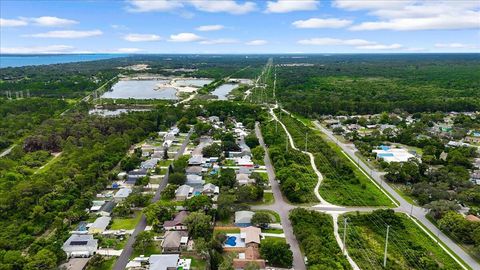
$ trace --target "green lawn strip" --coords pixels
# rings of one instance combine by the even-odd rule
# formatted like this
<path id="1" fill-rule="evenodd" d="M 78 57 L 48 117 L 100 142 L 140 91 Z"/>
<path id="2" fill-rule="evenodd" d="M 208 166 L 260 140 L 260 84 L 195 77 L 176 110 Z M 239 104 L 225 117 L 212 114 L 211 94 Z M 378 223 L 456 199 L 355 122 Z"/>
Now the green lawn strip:
<path id="1" fill-rule="evenodd" d="M 155 241 L 153 245 L 149 247 L 145 248 L 145 250 L 135 250 L 134 248 L 132 255 L 131 253 L 130 259 L 132 259 L 141 255 L 143 255 L 146 257 L 147 257 L 154 254 L 160 254 L 162 253 L 162 249 L 159 241 Z"/>
<path id="2" fill-rule="evenodd" d="M 240 233 L 240 228 L 224 228 L 214 227 L 214 232 L 213 234 L 215 235 L 219 233 L 225 233 L 223 234 L 232 233 Z"/>
<path id="3" fill-rule="evenodd" d="M 462 269 L 448 254 L 405 214 L 391 212 L 387 215 L 365 214 L 347 214 L 348 219 L 347 240 L 348 251 L 350 255 L 361 269 L 383 269 L 383 262 L 386 228 L 385 222 L 391 223 L 389 235 L 389 242 L 387 256 L 387 268 L 393 269 Z M 343 238 L 343 216 L 338 219 L 339 227 L 339 234 Z"/>
<path id="4" fill-rule="evenodd" d="M 273 204 L 274 202 L 274 198 L 273 193 L 269 192 L 265 192 L 261 201 L 251 202 L 247 204 L 252 205 L 266 205 Z"/>
<path id="5" fill-rule="evenodd" d="M 105 258 L 105 260 L 98 266 L 93 267 L 91 266 L 87 267 L 86 270 L 109 270 L 113 269 L 114 264 L 117 258 L 116 257 L 112 257 L 110 258 Z"/>
<path id="6" fill-rule="evenodd" d="M 296 208 L 290 212 L 290 216 L 289 217 L 292 223 L 294 233 L 304 254 L 308 260 L 308 265 L 309 269 L 338 269 L 342 270 L 351 269 L 350 265 L 346 258 L 343 254 L 335 239 L 333 229 L 333 219 L 330 215 L 314 211 L 310 211 L 302 208 Z"/>
<path id="7" fill-rule="evenodd" d="M 280 216 L 277 212 L 270 210 L 254 210 L 255 213 L 265 213 L 271 216 L 271 217 L 274 221 L 274 223 L 280 223 Z"/>
<path id="8" fill-rule="evenodd" d="M 297 147 L 302 150 L 305 146 L 305 133 L 308 133 L 308 150 L 314 154 L 316 164 L 324 178 L 319 190 L 322 197 L 329 202 L 340 205 L 357 206 L 393 206 L 393 203 L 364 174 L 346 158 L 339 147 L 332 142 L 324 138 L 320 132 L 311 129 L 304 125 L 299 121 L 292 117 L 288 116 L 284 113 L 279 114 L 282 121 L 286 126 L 293 138 Z"/>
<path id="9" fill-rule="evenodd" d="M 267 233 L 278 234 L 282 234 L 285 232 L 281 229 L 262 229 L 262 233 Z"/>
<path id="10" fill-rule="evenodd" d="M 169 166 L 169 165 L 174 161 L 169 159 L 167 160 L 163 160 L 163 159 L 159 161 L 158 166 L 165 167 Z"/>
<path id="11" fill-rule="evenodd" d="M 265 236 L 267 237 L 263 237 L 265 238 L 261 240 L 261 242 L 267 239 L 278 242 L 286 243 L 286 239 L 282 237 L 277 237 L 269 236 Z"/>
<path id="12" fill-rule="evenodd" d="M 199 256 L 185 255 L 181 255 L 181 258 L 184 259 L 189 259 L 193 260 L 191 262 L 190 269 L 193 270 L 205 270 L 206 268 L 206 264 L 207 264 L 206 260 L 198 257 Z"/>
<path id="13" fill-rule="evenodd" d="M 141 218 L 141 212 L 136 212 L 135 215 L 135 217 L 129 218 L 113 218 L 113 221 L 110 227 L 111 230 L 118 230 L 122 229 L 129 230 L 134 229 L 137 224 Z"/>

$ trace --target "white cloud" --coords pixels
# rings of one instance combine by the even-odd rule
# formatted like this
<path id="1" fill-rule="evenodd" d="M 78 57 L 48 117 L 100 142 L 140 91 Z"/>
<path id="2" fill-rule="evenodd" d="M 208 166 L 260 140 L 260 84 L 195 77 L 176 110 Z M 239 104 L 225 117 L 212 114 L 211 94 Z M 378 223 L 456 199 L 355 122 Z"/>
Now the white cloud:
<path id="1" fill-rule="evenodd" d="M 215 25 L 206 25 L 200 26 L 195 29 L 198 31 L 215 31 L 220 30 L 226 28 L 222 25 L 218 25 L 219 24 Z"/>
<path id="2" fill-rule="evenodd" d="M 133 53 L 142 51 L 142 49 L 136 48 L 118 48 L 116 51 L 116 52 L 121 53 Z"/>
<path id="3" fill-rule="evenodd" d="M 309 39 L 299 40 L 298 43 L 304 45 L 316 45 L 333 46 L 338 45 L 361 46 L 372 45 L 376 43 L 365 40 L 361 39 L 345 39 L 347 40 L 332 38 L 311 38 L 313 39 Z"/>
<path id="4" fill-rule="evenodd" d="M 170 37 L 169 41 L 174 42 L 192 42 L 202 40 L 203 38 L 193 33 L 181 33 L 174 35 L 170 35 Z"/>
<path id="5" fill-rule="evenodd" d="M 403 47 L 401 44 L 396 43 L 394 44 L 387 45 L 385 44 L 377 44 L 371 45 L 359 46 L 355 47 L 358 49 L 373 50 L 386 50 L 399 49 Z"/>
<path id="6" fill-rule="evenodd" d="M 249 1 L 241 3 L 237 3 L 236 1 L 232 0 L 213 1 L 205 0 L 191 0 L 190 2 L 196 9 L 201 11 L 215 13 L 220 12 L 224 12 L 232 14 L 245 14 L 254 11 L 256 8 L 256 3 Z"/>
<path id="7" fill-rule="evenodd" d="M 37 54 L 58 53 L 62 53 L 71 52 L 71 50 L 75 47 L 64 45 L 50 45 L 49 46 L 45 46 L 23 47 L 0 47 L 0 53 L 5 54 Z"/>
<path id="8" fill-rule="evenodd" d="M 352 22 L 351 20 L 339 19 L 333 18 L 327 19 L 315 18 L 311 18 L 307 20 L 299 20 L 292 23 L 293 26 L 297 28 L 340 28 L 345 27 L 353 23 Z"/>
<path id="9" fill-rule="evenodd" d="M 472 49 L 478 47 L 472 44 L 454 43 L 437 43 L 433 45 L 435 46 L 433 47 L 440 48 L 458 49 Z"/>
<path id="10" fill-rule="evenodd" d="M 264 45 L 268 43 L 266 40 L 258 39 L 256 40 L 252 40 L 245 43 L 246 45 L 253 46 L 257 46 Z"/>
<path id="11" fill-rule="evenodd" d="M 304 45 L 328 46 L 348 46 L 353 47 L 357 49 L 370 50 L 388 50 L 399 49 L 403 48 L 403 45 L 395 43 L 396 44 L 382 44 L 377 42 L 360 39 L 343 39 L 331 38 L 325 37 L 327 38 L 316 38 L 300 40 L 297 43 Z"/>
<path id="12" fill-rule="evenodd" d="M 414 0 L 364 0 L 360 1 L 352 0 L 335 0 L 332 5 L 335 7 L 343 9 L 351 10 L 374 9 L 380 9 L 395 8 L 402 7 L 406 5 L 414 2 Z"/>
<path id="13" fill-rule="evenodd" d="M 64 31 L 50 31 L 48 32 L 29 35 L 25 35 L 26 37 L 47 38 L 53 38 L 72 39 L 86 38 L 88 37 L 99 36 L 103 34 L 103 32 L 99 30 L 83 31 L 70 30 L 66 30 Z"/>
<path id="14" fill-rule="evenodd" d="M 314 0 L 279 0 L 275 2 L 273 1 L 268 1 L 267 3 L 267 7 L 265 11 L 265 12 L 270 13 L 286 13 L 296 11 L 302 11 L 315 10 L 317 9 L 318 1 Z"/>
<path id="15" fill-rule="evenodd" d="M 78 21 L 67 19 L 50 16 L 44 16 L 40 17 L 32 18 L 27 18 L 28 20 L 33 22 L 36 25 L 40 26 L 55 27 L 59 27 L 66 26 L 79 23 L 78 22 Z"/>
<path id="16" fill-rule="evenodd" d="M 132 42 L 139 42 L 156 41 L 161 40 L 161 37 L 159 35 L 153 34 L 137 34 L 131 33 L 133 34 L 128 34 L 123 37 L 124 40 Z"/>
<path id="17" fill-rule="evenodd" d="M 176 9 L 181 8 L 185 5 L 180 1 L 174 0 L 157 0 L 153 1 L 145 0 L 131 0 L 127 2 L 130 4 L 127 8 L 128 11 L 133 12 L 151 12 L 158 11 L 162 12 L 175 10 Z"/>
<path id="18" fill-rule="evenodd" d="M 26 26 L 28 23 L 26 21 L 18 19 L 8 19 L 0 18 L 0 27 L 11 27 Z"/>
<path id="19" fill-rule="evenodd" d="M 224 44 L 228 44 L 237 43 L 238 41 L 234 39 L 224 39 L 220 38 L 222 39 L 217 39 L 207 40 L 201 41 L 200 44 L 209 45 Z"/>
<path id="20" fill-rule="evenodd" d="M 432 1 L 411 0 L 401 1 L 358 1 L 336 0 L 333 5 L 338 8 L 350 10 L 366 10 L 368 15 L 379 18 L 376 20 L 366 21 L 351 27 L 350 30 L 358 31 L 363 30 L 388 30 L 405 31 L 428 30 L 461 29 L 471 29 L 480 28 L 480 1 L 450 1 L 446 0 Z"/>

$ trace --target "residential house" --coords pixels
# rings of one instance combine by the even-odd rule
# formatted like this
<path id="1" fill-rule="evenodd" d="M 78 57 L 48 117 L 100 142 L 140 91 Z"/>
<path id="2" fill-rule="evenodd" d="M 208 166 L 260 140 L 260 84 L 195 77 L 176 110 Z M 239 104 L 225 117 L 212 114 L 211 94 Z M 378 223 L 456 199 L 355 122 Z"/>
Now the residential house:
<path id="1" fill-rule="evenodd" d="M 187 246 L 188 240 L 188 233 L 185 231 L 166 231 L 164 237 L 164 239 L 162 243 L 162 251 L 165 253 L 171 253 L 180 252 L 182 248 Z"/>
<path id="2" fill-rule="evenodd" d="M 186 169 L 186 174 L 189 175 L 189 174 L 196 175 L 202 175 L 203 168 L 200 166 L 188 166 Z"/>
<path id="3" fill-rule="evenodd" d="M 234 158 L 234 160 L 237 166 L 241 166 L 252 167 L 254 166 L 254 163 L 252 161 L 250 156 L 246 155 L 243 156 Z"/>
<path id="4" fill-rule="evenodd" d="M 194 187 L 199 186 L 203 186 L 205 182 L 202 177 L 202 176 L 190 174 L 188 175 L 186 175 L 186 177 L 187 179 L 185 184 Z"/>
<path id="5" fill-rule="evenodd" d="M 239 185 L 244 185 L 251 184 L 255 183 L 255 179 L 250 178 L 248 174 L 239 173 L 237 174 L 236 175 L 236 181 L 237 181 Z"/>
<path id="6" fill-rule="evenodd" d="M 251 226 L 251 220 L 254 214 L 254 212 L 250 211 L 239 211 L 235 212 L 235 225 L 239 227 L 246 227 Z"/>
<path id="7" fill-rule="evenodd" d="M 160 158 L 151 158 L 141 163 L 140 167 L 143 169 L 149 170 L 154 169 L 160 160 Z"/>
<path id="8" fill-rule="evenodd" d="M 114 196 L 113 196 L 115 201 L 118 202 L 122 201 L 130 195 L 132 191 L 132 189 L 128 188 L 121 188 L 116 192 Z"/>
<path id="9" fill-rule="evenodd" d="M 103 206 L 99 209 L 98 213 L 103 216 L 110 216 L 112 214 L 114 207 L 115 209 L 116 203 L 117 202 L 111 201 L 107 201 L 106 203 L 102 205 Z"/>
<path id="10" fill-rule="evenodd" d="M 102 217 L 98 217 L 89 227 L 88 232 L 91 234 L 102 233 L 105 231 L 109 224 L 111 220 L 111 218 L 106 216 L 100 216 Z"/>
<path id="11" fill-rule="evenodd" d="M 175 270 L 180 268 L 177 268 L 179 260 L 180 260 L 180 255 L 178 254 L 154 254 L 156 255 L 151 255 L 148 260 L 149 265 L 148 269 L 151 270 Z"/>
<path id="12" fill-rule="evenodd" d="M 233 267 L 236 269 L 241 269 L 245 268 L 248 264 L 256 264 L 259 269 L 265 269 L 265 260 L 261 259 L 259 250 L 260 242 L 261 229 L 256 227 L 251 226 L 240 229 L 240 234 L 243 241 L 244 239 L 246 249 L 244 253 L 240 253 L 238 258 L 233 259 Z"/>
<path id="13" fill-rule="evenodd" d="M 194 188 L 188 185 L 183 185 L 179 187 L 178 187 L 175 192 L 175 199 L 178 201 L 182 201 L 187 199 L 193 195 Z"/>
<path id="14" fill-rule="evenodd" d="M 203 186 L 202 194 L 210 196 L 214 196 L 219 194 L 219 187 L 210 183 L 208 183 Z"/>
<path id="15" fill-rule="evenodd" d="M 200 155 L 194 155 L 189 159 L 188 164 L 190 166 L 199 166 L 201 165 L 203 161 L 203 157 Z"/>
<path id="16" fill-rule="evenodd" d="M 100 210 L 102 206 L 106 203 L 106 201 L 100 200 L 93 200 L 92 203 L 92 205 L 90 209 L 91 212 L 96 212 Z"/>
<path id="17" fill-rule="evenodd" d="M 176 215 L 172 220 L 166 221 L 165 221 L 163 225 L 163 229 L 167 231 L 174 230 L 179 230 L 177 231 L 183 230 L 187 230 L 187 226 L 184 223 L 185 218 L 188 216 L 188 212 L 186 211 L 181 211 L 176 214 Z"/>
<path id="18" fill-rule="evenodd" d="M 67 258 L 78 257 L 88 257 L 92 256 L 96 253 L 98 246 L 98 240 L 94 239 L 92 235 L 88 234 L 73 234 L 63 243 L 62 250 L 67 254 Z"/>

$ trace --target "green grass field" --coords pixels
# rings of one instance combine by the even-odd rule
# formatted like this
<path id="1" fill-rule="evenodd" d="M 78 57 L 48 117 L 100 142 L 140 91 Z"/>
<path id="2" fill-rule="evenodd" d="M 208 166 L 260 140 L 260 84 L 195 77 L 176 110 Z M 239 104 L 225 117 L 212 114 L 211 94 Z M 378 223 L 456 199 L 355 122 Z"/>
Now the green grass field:
<path id="1" fill-rule="evenodd" d="M 347 245 L 349 254 L 355 261 L 361 269 L 383 269 L 383 258 L 387 224 L 390 225 L 387 258 L 387 269 L 461 269 L 461 267 L 434 241 L 411 220 L 406 215 L 384 210 L 367 214 L 347 214 L 348 219 L 347 236 Z M 339 218 L 339 233 L 343 238 L 343 218 Z"/>
<path id="2" fill-rule="evenodd" d="M 352 206 L 394 206 L 393 202 L 378 188 L 343 154 L 341 149 L 332 142 L 323 137 L 319 131 L 310 128 L 300 121 L 283 113 L 276 113 L 285 125 L 292 136 L 296 146 L 300 149 L 304 149 L 306 133 L 308 137 L 307 150 L 313 154 L 315 158 L 315 163 L 324 178 L 319 190 L 320 195 L 328 202 L 339 205 Z"/>
<path id="3" fill-rule="evenodd" d="M 112 224 L 111 223 L 110 229 L 114 230 L 118 230 L 122 229 L 129 230 L 134 229 L 136 225 L 139 221 L 141 217 L 141 213 L 140 212 L 136 212 L 138 213 L 135 213 L 135 217 L 129 218 L 114 218 Z"/>

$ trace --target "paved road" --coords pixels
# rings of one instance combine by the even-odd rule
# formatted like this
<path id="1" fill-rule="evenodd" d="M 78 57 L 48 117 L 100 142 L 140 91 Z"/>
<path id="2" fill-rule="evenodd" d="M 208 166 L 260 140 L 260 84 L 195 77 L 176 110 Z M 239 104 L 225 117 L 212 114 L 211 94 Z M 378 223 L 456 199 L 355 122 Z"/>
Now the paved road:
<path id="1" fill-rule="evenodd" d="M 128 262 L 130 257 L 133 252 L 133 244 L 135 243 L 136 237 L 140 232 L 144 231 L 147 225 L 146 218 L 142 213 L 142 216 L 134 231 L 128 240 L 121 254 L 117 260 L 113 269 L 114 270 L 124 270 Z M 160 199 L 160 195 L 163 190 L 167 185 L 168 181 L 169 170 L 168 169 L 154 196 L 152 202 L 153 203 Z M 193 132 L 193 129 L 191 129 L 179 150 L 174 157 L 175 160 L 179 158 L 183 153 L 188 144 L 190 137 Z"/>
<path id="2" fill-rule="evenodd" d="M 476 261 L 458 245 L 454 242 L 442 232 L 432 223 L 426 218 L 427 209 L 413 205 L 400 196 L 397 192 L 386 183 L 381 176 L 385 173 L 374 170 L 369 167 L 361 160 L 355 157 L 356 148 L 350 144 L 346 144 L 339 141 L 332 132 L 322 126 L 316 121 L 314 123 L 317 128 L 324 133 L 342 149 L 350 160 L 355 164 L 355 162 L 373 179 L 387 191 L 392 196 L 398 201 L 400 205 L 396 210 L 409 214 L 410 214 L 426 227 L 430 232 L 424 230 L 430 237 L 434 237 L 430 234 L 435 234 L 444 244 L 439 244 L 447 253 L 451 253 L 442 245 L 445 244 L 469 266 L 473 269 L 480 269 L 480 264 Z M 461 262 L 457 261 L 457 262 L 463 266 Z M 411 219 L 415 222 L 417 220 Z M 454 257 L 455 260 L 458 260 Z"/>
<path id="3" fill-rule="evenodd" d="M 275 200 L 274 204 L 264 207 L 264 209 L 269 209 L 273 210 L 279 214 L 284 231 L 287 243 L 289 244 L 293 254 L 293 268 L 296 270 L 306 270 L 306 268 L 303 257 L 297 239 L 293 233 L 293 229 L 291 223 L 289 219 L 289 211 L 295 208 L 295 207 L 289 204 L 284 198 L 281 192 L 279 184 L 275 179 L 275 173 L 270 159 L 268 154 L 268 150 L 264 142 L 259 126 L 258 121 L 255 125 L 255 131 L 261 145 L 265 151 L 265 155 L 264 160 L 269 180 Z"/>

